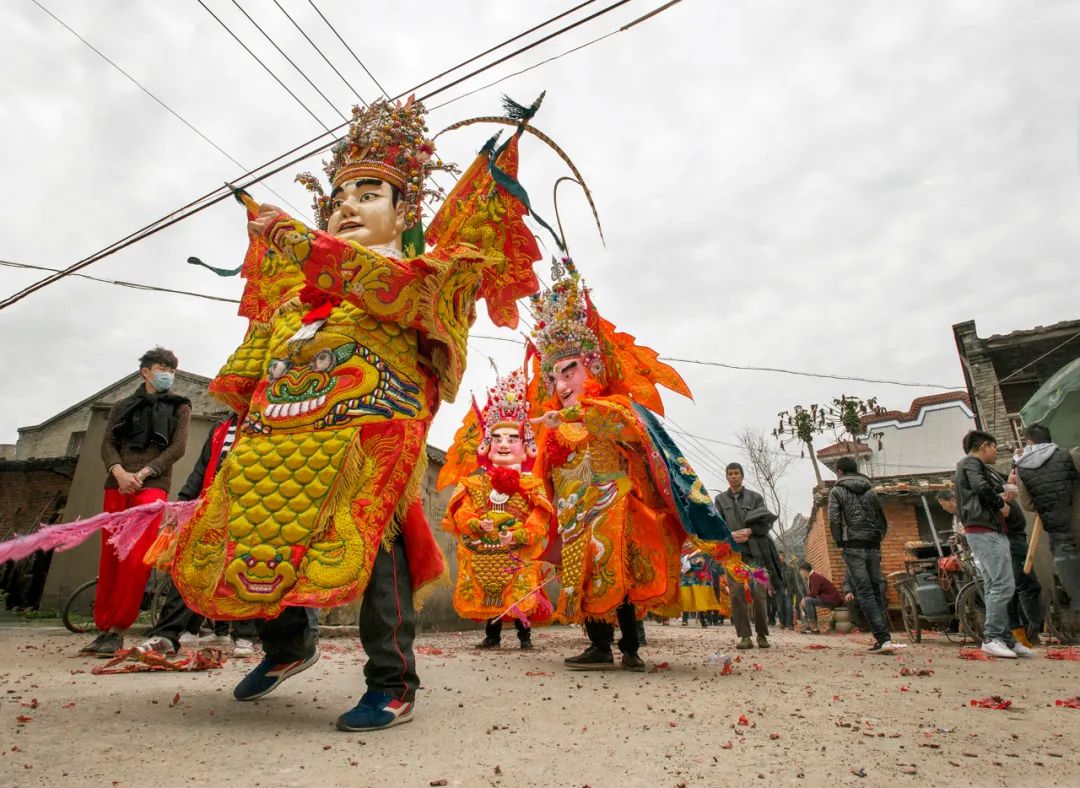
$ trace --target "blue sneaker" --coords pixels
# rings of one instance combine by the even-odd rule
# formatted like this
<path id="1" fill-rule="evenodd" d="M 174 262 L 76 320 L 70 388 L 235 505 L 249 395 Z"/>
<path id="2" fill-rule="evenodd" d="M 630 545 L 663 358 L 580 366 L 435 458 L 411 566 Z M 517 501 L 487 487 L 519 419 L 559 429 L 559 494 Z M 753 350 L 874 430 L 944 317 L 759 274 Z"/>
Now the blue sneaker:
<path id="1" fill-rule="evenodd" d="M 262 697 L 270 693 L 286 679 L 305 670 L 317 662 L 321 653 L 316 648 L 309 657 L 289 663 L 272 663 L 266 657 L 236 685 L 233 692 L 234 698 L 241 701 L 251 701 Z"/>
<path id="2" fill-rule="evenodd" d="M 383 729 L 399 724 L 411 721 L 414 708 L 414 702 L 406 702 L 381 692 L 367 691 L 355 707 L 341 715 L 336 722 L 337 728 L 342 731 L 358 731 Z"/>

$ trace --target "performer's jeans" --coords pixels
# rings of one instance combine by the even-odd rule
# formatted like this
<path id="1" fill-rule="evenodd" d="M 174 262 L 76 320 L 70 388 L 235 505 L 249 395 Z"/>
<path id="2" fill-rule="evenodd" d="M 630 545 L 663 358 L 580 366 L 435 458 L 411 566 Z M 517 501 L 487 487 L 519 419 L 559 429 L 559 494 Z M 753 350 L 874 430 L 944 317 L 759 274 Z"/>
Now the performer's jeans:
<path id="1" fill-rule="evenodd" d="M 488 621 L 485 628 L 485 634 L 488 639 L 497 642 L 501 641 L 501 634 L 503 626 L 502 618 L 496 618 Z M 519 640 L 523 643 L 531 641 L 531 628 L 525 626 L 521 620 L 515 618 L 514 623 Z"/>
<path id="2" fill-rule="evenodd" d="M 746 600 L 744 586 L 734 575 L 729 572 L 727 578 L 730 592 L 731 608 L 731 616 L 738 638 L 747 638 L 751 636 L 750 614 Z M 748 580 L 753 604 L 754 628 L 759 636 L 768 636 L 767 604 L 765 587 L 752 578 Z"/>
<path id="3" fill-rule="evenodd" d="M 1016 644 L 1009 627 L 1008 605 L 1016 589 L 1008 538 L 1003 534 L 994 532 L 966 533 L 966 539 L 975 559 L 983 585 L 983 596 L 985 608 L 984 641 L 1000 640 L 1010 648 Z"/>
<path id="4" fill-rule="evenodd" d="M 166 577 L 167 589 L 158 622 L 148 633 L 150 637 L 160 636 L 169 639 L 175 647 L 179 647 L 180 636 L 186 631 L 197 630 L 204 618 L 190 609 L 186 604 L 171 578 Z M 233 640 L 241 638 L 253 640 L 256 636 L 256 624 L 254 620 L 241 620 L 230 622 L 222 622 L 229 626 Z"/>
<path id="5" fill-rule="evenodd" d="M 143 557 L 157 536 L 158 517 L 152 526 L 147 527 L 126 558 L 121 561 L 103 532 L 94 607 L 95 626 L 102 631 L 115 630 L 125 630 L 133 624 L 139 613 L 151 568 L 142 562 Z M 120 512 L 136 506 L 167 498 L 167 492 L 161 489 L 143 488 L 129 495 L 112 488 L 104 490 L 103 512 Z"/>
<path id="6" fill-rule="evenodd" d="M 402 537 L 397 537 L 391 551 L 380 548 L 374 561 L 370 580 L 364 595 L 359 615 L 359 632 L 361 643 L 368 658 L 363 668 L 368 690 L 386 694 L 411 703 L 419 686 L 413 649 L 417 616 L 413 606 L 411 582 Z M 317 622 L 313 625 L 305 608 L 286 608 L 279 618 L 256 624 L 267 660 L 276 664 L 291 662 L 306 658 L 314 652 Z"/>
<path id="7" fill-rule="evenodd" d="M 1080 612 L 1080 551 L 1075 536 L 1071 533 L 1055 533 L 1049 533 L 1051 552 L 1054 559 L 1054 569 L 1063 588 L 1070 598 L 1070 609 L 1074 612 Z"/>
<path id="8" fill-rule="evenodd" d="M 890 640 L 890 631 L 880 569 L 881 557 L 880 549 L 872 548 L 843 548 L 842 554 L 845 565 L 847 579 L 876 639 L 880 643 Z M 816 621 L 810 621 L 811 626 L 816 626 Z"/>
<path id="9" fill-rule="evenodd" d="M 1042 591 L 1041 586 L 1034 574 L 1025 574 L 1023 570 L 1027 554 L 1027 539 L 1024 533 L 1008 535 L 1015 590 L 1007 609 L 1010 629 L 1021 627 L 1037 633 L 1042 631 L 1044 618 L 1041 596 Z"/>
<path id="10" fill-rule="evenodd" d="M 636 616 L 634 606 L 630 603 L 625 601 L 616 610 L 621 636 L 617 644 L 620 651 L 625 654 L 636 654 L 640 646 Z M 585 623 L 586 632 L 594 648 L 599 651 L 611 653 L 614 638 L 614 624 L 592 619 L 587 619 Z"/>

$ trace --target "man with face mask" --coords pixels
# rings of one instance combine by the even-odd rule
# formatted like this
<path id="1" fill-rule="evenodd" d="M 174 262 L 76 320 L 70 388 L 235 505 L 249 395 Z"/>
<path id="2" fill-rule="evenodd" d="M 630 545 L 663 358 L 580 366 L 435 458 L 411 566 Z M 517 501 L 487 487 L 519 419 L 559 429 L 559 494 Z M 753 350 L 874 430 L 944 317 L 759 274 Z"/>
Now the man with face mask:
<path id="1" fill-rule="evenodd" d="M 156 346 L 139 359 L 141 383 L 134 393 L 114 405 L 110 412 L 101 449 L 101 455 L 109 474 L 105 484 L 103 512 L 116 512 L 166 498 L 170 487 L 172 466 L 185 453 L 191 409 L 188 399 L 171 393 L 178 361 L 171 351 Z M 102 539 L 94 609 L 95 624 L 100 634 L 79 653 L 109 658 L 124 645 L 123 633 L 137 618 L 150 570 L 142 561 L 142 557 L 157 535 L 157 527 L 149 527 L 125 560 L 120 561 L 114 548 Z"/>
<path id="2" fill-rule="evenodd" d="M 449 460 L 438 477 L 440 485 L 459 479 L 441 526 L 458 537 L 458 572 L 454 595 L 454 608 L 462 618 L 486 622 L 485 636 L 478 649 L 499 648 L 504 617 L 515 622 L 521 649 L 532 649 L 531 624 L 548 620 L 553 609 L 543 586 L 541 555 L 554 513 L 541 480 L 531 474 L 536 447 L 528 414 L 523 371 L 517 370 L 499 379 L 490 390 L 487 405 L 480 411 L 475 402 L 448 453 Z"/>

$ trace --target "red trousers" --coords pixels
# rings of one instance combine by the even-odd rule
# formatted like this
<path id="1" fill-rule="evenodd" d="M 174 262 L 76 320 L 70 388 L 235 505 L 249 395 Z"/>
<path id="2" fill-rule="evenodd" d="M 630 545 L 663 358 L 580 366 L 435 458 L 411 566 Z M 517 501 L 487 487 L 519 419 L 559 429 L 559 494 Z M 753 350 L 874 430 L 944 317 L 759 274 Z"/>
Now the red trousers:
<path id="1" fill-rule="evenodd" d="M 129 628 L 138 616 L 146 584 L 152 568 L 143 563 L 142 558 L 157 536 L 159 519 L 155 524 L 147 528 L 125 560 L 121 561 L 108 541 L 108 533 L 103 531 L 94 609 L 95 626 L 103 632 L 113 628 L 123 630 Z M 167 490 L 147 488 L 126 496 L 117 489 L 105 489 L 104 494 L 103 512 L 118 512 L 139 505 L 167 498 Z"/>

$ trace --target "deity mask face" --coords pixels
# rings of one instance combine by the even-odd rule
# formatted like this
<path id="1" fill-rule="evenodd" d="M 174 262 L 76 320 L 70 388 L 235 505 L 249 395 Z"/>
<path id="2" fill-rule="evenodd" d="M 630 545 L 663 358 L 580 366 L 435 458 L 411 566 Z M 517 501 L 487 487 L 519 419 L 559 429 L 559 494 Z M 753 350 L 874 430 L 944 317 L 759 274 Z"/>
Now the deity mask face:
<path id="1" fill-rule="evenodd" d="M 364 179 L 345 182 L 332 193 L 332 212 L 326 227 L 331 234 L 343 239 L 353 241 L 367 247 L 384 246 L 398 246 L 405 227 L 405 201 L 400 199 L 394 205 L 393 186 L 380 179 Z"/>
<path id="2" fill-rule="evenodd" d="M 499 467 L 510 467 L 520 469 L 526 458 L 526 447 L 518 427 L 498 427 L 492 431 L 489 457 L 492 465 Z"/>
<path id="3" fill-rule="evenodd" d="M 563 407 L 569 407 L 578 404 L 580 398 L 584 392 L 587 378 L 587 371 L 583 357 L 577 356 L 554 363 L 554 385 L 555 391 Z"/>
<path id="4" fill-rule="evenodd" d="M 296 583 L 296 570 L 290 561 L 291 549 L 286 546 L 277 547 L 266 544 L 259 544 L 249 549 L 242 543 L 238 543 L 234 560 L 226 568 L 225 579 L 235 589 L 238 596 L 245 601 L 275 601 Z"/>

